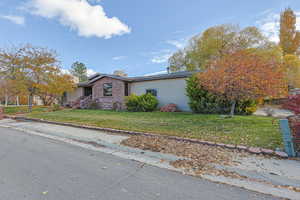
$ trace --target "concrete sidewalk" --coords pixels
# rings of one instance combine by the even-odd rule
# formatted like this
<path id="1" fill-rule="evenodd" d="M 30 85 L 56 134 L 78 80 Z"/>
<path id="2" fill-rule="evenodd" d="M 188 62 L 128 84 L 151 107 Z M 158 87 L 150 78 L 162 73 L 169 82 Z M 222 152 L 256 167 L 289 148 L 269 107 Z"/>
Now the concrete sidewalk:
<path id="1" fill-rule="evenodd" d="M 72 127 L 49 124 L 45 123 L 29 122 L 17 121 L 9 119 L 0 120 L 0 126 L 4 127 L 11 128 L 21 131 L 33 134 L 58 140 L 62 140 L 73 143 L 79 143 L 86 146 L 88 145 L 96 147 L 105 153 L 109 153 L 123 157 L 145 162 L 156 165 L 159 163 L 159 165 L 171 169 L 175 169 L 169 165 L 169 162 L 185 158 L 178 157 L 174 155 L 168 154 L 156 153 L 128 147 L 120 145 L 121 141 L 127 139 L 128 136 L 119 135 L 110 133 L 109 134 L 101 131 L 97 131 Z M 164 162 L 160 161 L 164 160 Z"/>
<path id="2" fill-rule="evenodd" d="M 0 120 L 0 127 L 12 128 L 24 132 L 70 143 L 95 150 L 100 151 L 124 158 L 146 163 L 151 165 L 178 171 L 184 173 L 183 169 L 175 168 L 169 164 L 170 161 L 179 160 L 184 158 L 173 155 L 147 151 L 127 147 L 120 145 L 121 141 L 128 138 L 128 136 L 114 134 L 110 134 L 103 132 L 63 126 L 33 122 L 19 122 L 14 120 L 6 119 L 4 120 Z M 242 179 L 222 176 L 208 175 L 202 175 L 202 177 L 212 181 L 224 183 L 263 193 L 270 194 L 280 197 L 292 199 L 300 199 L 300 193 L 290 188 L 300 188 L 300 162 L 295 160 L 282 160 L 275 158 L 269 158 L 257 155 L 253 155 L 245 157 L 237 155 L 234 161 L 239 164 L 235 166 L 215 166 L 216 168 L 225 170 L 229 172 L 234 172 L 248 178 Z"/>

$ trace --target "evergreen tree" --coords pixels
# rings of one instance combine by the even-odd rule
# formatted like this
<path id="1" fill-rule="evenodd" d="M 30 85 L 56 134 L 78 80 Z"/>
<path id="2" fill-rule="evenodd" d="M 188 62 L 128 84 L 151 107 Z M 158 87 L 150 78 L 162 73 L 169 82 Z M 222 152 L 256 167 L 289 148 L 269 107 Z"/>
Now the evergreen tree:
<path id="1" fill-rule="evenodd" d="M 87 80 L 87 68 L 84 63 L 78 62 L 76 62 L 72 64 L 70 72 L 73 76 L 78 77 L 79 81 L 79 82 L 83 82 Z"/>

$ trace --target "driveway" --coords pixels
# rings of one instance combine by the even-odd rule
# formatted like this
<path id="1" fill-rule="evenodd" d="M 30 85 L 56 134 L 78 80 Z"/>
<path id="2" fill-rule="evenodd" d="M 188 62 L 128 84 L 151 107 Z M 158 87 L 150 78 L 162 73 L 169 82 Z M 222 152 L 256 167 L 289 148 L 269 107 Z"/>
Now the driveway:
<path id="1" fill-rule="evenodd" d="M 239 199 L 276 199 L 275 197 L 269 196 L 239 188 L 223 184 L 219 184 L 198 178 L 183 175 L 179 173 L 151 166 L 138 162 L 122 158 L 109 154 L 84 148 L 59 141 L 30 134 L 7 128 L 0 128 L 0 199 L 7 200 L 30 200 L 34 199 L 57 200 L 87 200 L 91 199 L 100 200 L 150 200 L 155 199 L 167 200 L 226 199 L 230 200 Z"/>

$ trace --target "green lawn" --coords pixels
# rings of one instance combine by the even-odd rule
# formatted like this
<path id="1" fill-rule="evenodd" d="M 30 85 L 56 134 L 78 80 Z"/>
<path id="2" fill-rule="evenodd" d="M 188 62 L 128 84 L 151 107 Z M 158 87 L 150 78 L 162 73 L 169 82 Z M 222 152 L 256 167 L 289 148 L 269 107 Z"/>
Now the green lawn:
<path id="1" fill-rule="evenodd" d="M 4 113 L 9 115 L 22 114 L 29 113 L 29 109 L 28 106 L 13 106 L 8 107 L 4 107 Z M 48 111 L 49 107 L 43 106 L 33 106 L 32 112 L 35 113 L 39 113 Z"/>
<path id="2" fill-rule="evenodd" d="M 166 113 L 156 112 L 148 113 L 120 112 L 96 110 L 63 110 L 63 111 L 40 113 L 36 113 L 26 114 L 30 117 L 54 121 L 75 123 L 79 124 L 118 129 L 155 133 L 159 134 L 201 139 L 223 143 L 237 144 L 261 147 L 270 148 L 282 147 L 282 142 L 277 119 L 267 117 L 247 116 L 236 116 L 233 118 L 228 118 L 224 119 L 217 115 L 209 115 L 186 113 Z"/>

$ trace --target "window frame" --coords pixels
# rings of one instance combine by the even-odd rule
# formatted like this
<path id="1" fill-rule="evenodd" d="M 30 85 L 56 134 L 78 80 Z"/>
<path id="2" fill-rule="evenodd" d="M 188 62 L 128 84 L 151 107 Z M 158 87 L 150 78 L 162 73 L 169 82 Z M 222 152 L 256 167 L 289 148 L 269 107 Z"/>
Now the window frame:
<path id="1" fill-rule="evenodd" d="M 151 94 L 156 97 L 158 96 L 158 90 L 153 88 L 148 88 L 150 89 L 146 89 L 146 94 L 150 93 Z"/>
<path id="2" fill-rule="evenodd" d="M 103 83 L 103 96 L 106 97 L 112 97 L 113 95 L 113 84 L 111 83 Z M 108 89 L 112 90 L 110 92 L 110 95 L 107 95 L 107 93 L 109 93 L 107 90 Z M 110 85 L 108 88 L 107 85 Z"/>

